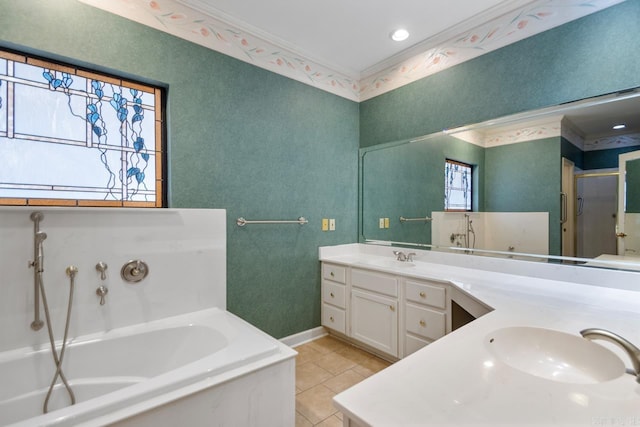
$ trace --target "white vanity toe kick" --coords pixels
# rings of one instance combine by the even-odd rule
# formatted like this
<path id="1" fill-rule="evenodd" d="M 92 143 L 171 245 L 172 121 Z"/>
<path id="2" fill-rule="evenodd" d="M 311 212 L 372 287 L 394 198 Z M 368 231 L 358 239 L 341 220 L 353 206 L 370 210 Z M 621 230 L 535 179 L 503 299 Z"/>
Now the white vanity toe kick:
<path id="1" fill-rule="evenodd" d="M 578 336 L 582 329 L 594 327 L 612 330 L 640 347 L 640 292 L 527 277 L 425 262 L 417 260 L 414 267 L 393 271 L 386 267 L 378 271 L 406 275 L 419 279 L 446 280 L 465 295 L 492 307 L 493 311 L 448 334 L 334 397 L 334 404 L 346 416 L 346 425 L 363 426 L 518 425 L 640 425 L 640 386 L 632 375 L 623 373 L 613 379 L 595 383 L 581 384 L 555 381 L 518 370 L 496 357 L 487 346 L 488 338 L 493 332 L 507 327 L 520 326 L 543 328 L 564 332 Z M 350 255 L 345 265 L 371 266 L 371 255 Z M 602 341 L 595 341 L 617 354 L 627 367 L 631 366 L 628 356 L 614 346 Z M 341 256 L 321 257 L 324 262 L 340 263 Z"/>

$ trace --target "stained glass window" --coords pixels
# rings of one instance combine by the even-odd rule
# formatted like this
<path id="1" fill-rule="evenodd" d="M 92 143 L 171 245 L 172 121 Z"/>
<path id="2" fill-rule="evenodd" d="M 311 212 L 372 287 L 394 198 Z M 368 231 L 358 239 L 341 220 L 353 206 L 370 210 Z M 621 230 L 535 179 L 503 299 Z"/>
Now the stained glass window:
<path id="1" fill-rule="evenodd" d="M 131 206 L 142 207 L 163 207 L 163 102 L 161 89 L 74 67 L 0 50 L 0 204 L 25 205 Z"/>
<path id="2" fill-rule="evenodd" d="M 467 164 L 447 159 L 445 163 L 445 194 L 444 198 L 445 206 L 445 211 L 472 211 L 472 166 Z"/>

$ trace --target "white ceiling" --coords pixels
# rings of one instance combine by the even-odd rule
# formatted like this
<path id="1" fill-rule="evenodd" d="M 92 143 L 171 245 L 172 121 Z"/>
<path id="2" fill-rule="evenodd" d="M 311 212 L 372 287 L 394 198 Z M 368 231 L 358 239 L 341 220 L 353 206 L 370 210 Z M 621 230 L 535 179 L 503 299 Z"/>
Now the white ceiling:
<path id="1" fill-rule="evenodd" d="M 416 45 L 441 41 L 445 36 L 449 39 L 532 1 L 528 0 L 393 0 L 325 0 L 312 2 L 307 0 L 177 0 L 185 5 L 227 22 L 349 75 L 365 75 L 376 70 L 376 66 Z M 392 31 L 402 27 L 410 32 L 410 38 L 402 42 L 393 42 L 389 36 Z"/>

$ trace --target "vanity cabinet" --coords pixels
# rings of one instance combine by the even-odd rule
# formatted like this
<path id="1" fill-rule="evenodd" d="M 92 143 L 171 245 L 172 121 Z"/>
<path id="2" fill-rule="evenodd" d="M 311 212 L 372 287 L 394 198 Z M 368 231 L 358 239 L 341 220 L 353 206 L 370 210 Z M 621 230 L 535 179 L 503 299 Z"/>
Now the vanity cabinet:
<path id="1" fill-rule="evenodd" d="M 358 342 L 370 350 L 394 358 L 403 358 L 468 322 L 491 310 L 446 281 L 416 278 L 398 274 L 387 273 L 360 267 L 322 262 L 322 325 L 343 336 Z"/>
<path id="2" fill-rule="evenodd" d="M 348 334 L 346 329 L 347 323 L 346 309 L 347 299 L 346 283 L 347 275 L 346 273 L 347 267 L 333 264 L 322 263 L 322 293 L 321 322 L 323 326 L 327 327 L 343 334 Z"/>
<path id="3" fill-rule="evenodd" d="M 403 357 L 412 353 L 443 336 L 450 330 L 449 323 L 449 301 L 447 293 L 447 285 L 429 281 L 420 281 L 412 279 L 404 279 L 404 288 L 404 342 Z"/>
<path id="4" fill-rule="evenodd" d="M 367 270 L 351 269 L 351 298 L 350 313 L 351 337 L 359 341 L 394 357 L 398 357 L 398 279 L 394 276 Z"/>

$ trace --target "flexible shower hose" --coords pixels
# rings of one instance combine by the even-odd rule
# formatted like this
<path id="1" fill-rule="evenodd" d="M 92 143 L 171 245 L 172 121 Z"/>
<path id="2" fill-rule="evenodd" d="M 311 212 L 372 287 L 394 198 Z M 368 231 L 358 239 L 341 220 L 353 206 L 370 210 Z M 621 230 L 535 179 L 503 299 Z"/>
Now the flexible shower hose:
<path id="1" fill-rule="evenodd" d="M 67 272 L 70 278 L 70 286 L 69 297 L 65 327 L 64 336 L 60 353 L 58 354 L 55 344 L 54 336 L 51 323 L 49 310 L 42 278 L 42 272 L 38 272 L 38 279 L 43 303 L 52 355 L 56 366 L 56 371 L 47 393 L 43 406 L 43 413 L 48 413 L 48 404 L 54 387 L 59 377 L 62 381 L 68 393 L 71 400 L 71 405 L 75 404 L 75 396 L 62 370 L 62 364 L 67 343 L 67 339 L 70 321 L 70 318 L 74 288 L 74 280 L 77 269 L 74 267 L 68 267 Z"/>

